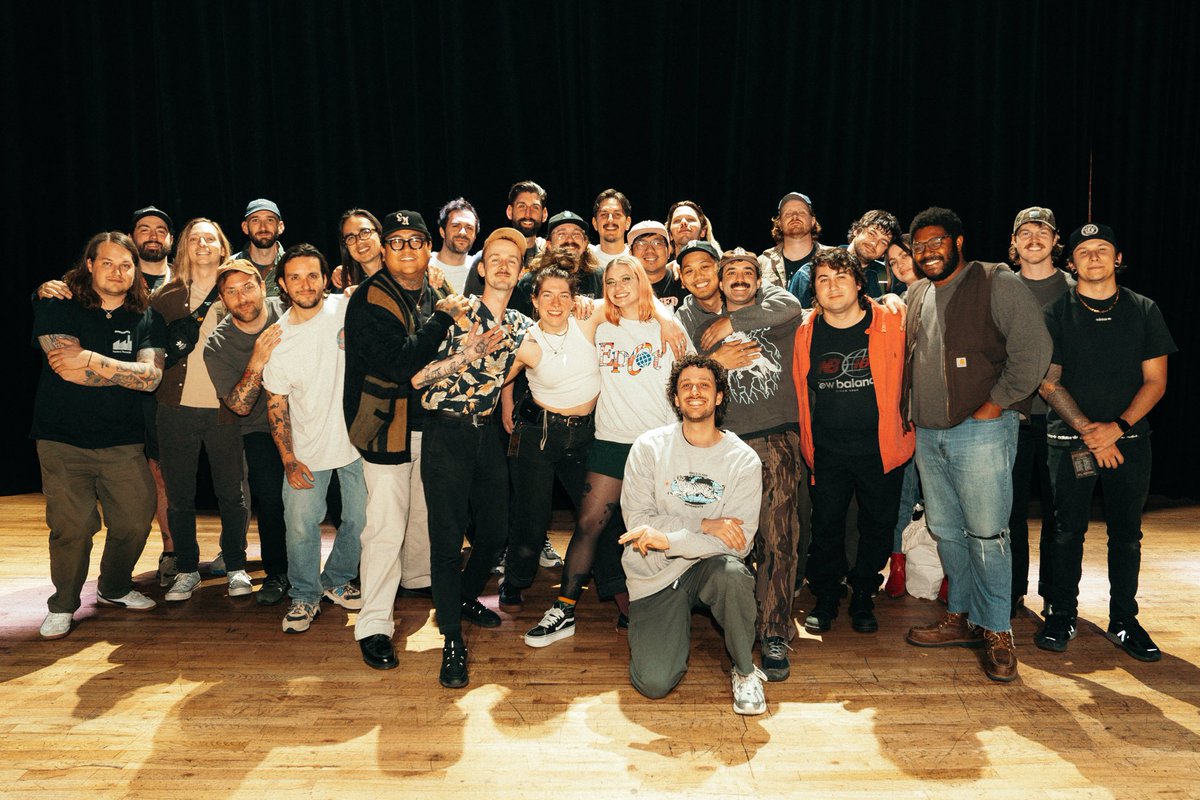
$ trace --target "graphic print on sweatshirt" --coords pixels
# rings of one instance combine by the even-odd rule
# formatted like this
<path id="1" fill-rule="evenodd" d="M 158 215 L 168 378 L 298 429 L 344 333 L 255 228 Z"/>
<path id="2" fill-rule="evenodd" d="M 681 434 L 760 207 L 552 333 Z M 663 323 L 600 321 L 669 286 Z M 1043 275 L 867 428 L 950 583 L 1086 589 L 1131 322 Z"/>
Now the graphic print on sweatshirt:
<path id="1" fill-rule="evenodd" d="M 697 473 L 678 475 L 672 479 L 668 490 L 670 495 L 678 498 L 687 505 L 693 507 L 701 507 L 710 505 L 721 500 L 725 492 L 725 486 L 719 482 L 705 475 Z"/>
<path id="2" fill-rule="evenodd" d="M 813 370 L 817 379 L 816 390 L 821 391 L 833 391 L 841 393 L 857 392 L 869 389 L 873 391 L 874 383 L 870 368 L 870 361 L 867 348 L 863 348 L 850 353 L 828 352 L 814 359 Z"/>
<path id="3" fill-rule="evenodd" d="M 654 343 L 644 342 L 636 345 L 628 351 L 617 349 L 614 342 L 596 342 L 598 354 L 598 364 L 602 370 L 607 369 L 614 373 L 623 373 L 634 376 L 647 369 L 659 370 L 663 369 L 663 349 L 655 349 Z"/>
<path id="4" fill-rule="evenodd" d="M 751 405 L 772 398 L 779 389 L 782 370 L 780 350 L 766 336 L 769 329 L 764 328 L 741 332 L 736 332 L 726 337 L 724 341 L 734 343 L 752 341 L 760 346 L 760 354 L 749 365 L 728 371 L 728 379 L 731 402 L 743 405 Z"/>

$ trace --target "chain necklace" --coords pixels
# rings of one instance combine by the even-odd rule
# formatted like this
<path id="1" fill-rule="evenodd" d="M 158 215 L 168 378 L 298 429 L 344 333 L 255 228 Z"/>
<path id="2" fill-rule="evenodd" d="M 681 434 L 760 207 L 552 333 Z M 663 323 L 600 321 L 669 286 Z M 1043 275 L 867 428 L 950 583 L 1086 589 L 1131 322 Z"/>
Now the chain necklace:
<path id="1" fill-rule="evenodd" d="M 1096 314 L 1105 314 L 1111 311 L 1119 301 L 1120 297 L 1119 288 L 1113 300 L 1108 306 L 1107 308 L 1096 308 L 1088 304 L 1084 299 L 1080 292 L 1076 288 L 1076 295 L 1081 305 L 1090 311 Z"/>
<path id="2" fill-rule="evenodd" d="M 550 332 L 545 328 L 539 324 L 539 328 L 542 330 L 547 346 L 555 356 L 560 355 L 565 347 L 565 342 L 566 338 L 569 333 L 569 327 L 560 334 L 554 334 Z M 560 341 L 558 349 L 554 348 L 549 339 L 550 336 L 556 336 L 560 337 Z"/>

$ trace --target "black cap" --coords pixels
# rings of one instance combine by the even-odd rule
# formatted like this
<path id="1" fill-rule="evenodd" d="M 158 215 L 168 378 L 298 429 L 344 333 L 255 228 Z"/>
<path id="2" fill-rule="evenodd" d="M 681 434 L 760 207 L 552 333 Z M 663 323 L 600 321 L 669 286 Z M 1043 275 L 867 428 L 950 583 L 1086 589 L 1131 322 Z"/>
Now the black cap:
<path id="1" fill-rule="evenodd" d="M 708 254 L 715 261 L 719 259 L 720 255 L 713 246 L 712 244 L 705 240 L 695 239 L 685 244 L 676 257 L 676 263 L 681 266 L 685 256 L 693 252 L 703 252 Z"/>
<path id="2" fill-rule="evenodd" d="M 582 217 L 571 211 L 567 210 L 559 213 L 551 217 L 547 223 L 546 232 L 547 237 L 557 226 L 565 224 L 572 224 L 578 226 L 586 234 L 588 230 L 588 224 Z"/>
<path id="3" fill-rule="evenodd" d="M 136 227 L 138 222 L 143 218 L 147 216 L 155 216 L 159 217 L 165 221 L 169 231 L 173 232 L 174 228 L 173 221 L 167 213 L 152 205 L 136 210 L 133 214 L 130 226 L 131 231 Z"/>
<path id="4" fill-rule="evenodd" d="M 382 226 L 381 239 L 398 230 L 405 229 L 418 231 L 429 237 L 430 233 L 421 214 L 415 211 L 401 210 L 386 215 L 381 221 Z"/>
<path id="5" fill-rule="evenodd" d="M 1085 241 L 1092 239 L 1099 239 L 1109 242 L 1116 251 L 1120 252 L 1120 248 L 1112 228 L 1102 224 L 1088 223 L 1072 232 L 1069 239 L 1069 250 L 1072 254 L 1078 245 Z"/>

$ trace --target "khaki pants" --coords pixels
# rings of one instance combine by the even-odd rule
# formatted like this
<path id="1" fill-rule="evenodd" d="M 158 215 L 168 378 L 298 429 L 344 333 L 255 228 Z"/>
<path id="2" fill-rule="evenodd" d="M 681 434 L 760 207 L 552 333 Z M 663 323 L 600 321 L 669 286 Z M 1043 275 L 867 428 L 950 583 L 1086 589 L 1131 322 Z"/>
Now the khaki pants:
<path id="1" fill-rule="evenodd" d="M 47 600 L 50 612 L 69 613 L 79 609 L 81 589 L 87 578 L 93 539 L 101 526 L 100 505 L 107 533 L 98 582 L 98 594 L 112 598 L 122 597 L 132 589 L 132 571 L 144 548 L 156 506 L 155 488 L 141 444 L 92 449 L 80 448 L 58 442 L 39 440 L 37 446 L 46 501 L 46 520 L 50 531 L 49 542 L 51 576 L 56 592 Z"/>

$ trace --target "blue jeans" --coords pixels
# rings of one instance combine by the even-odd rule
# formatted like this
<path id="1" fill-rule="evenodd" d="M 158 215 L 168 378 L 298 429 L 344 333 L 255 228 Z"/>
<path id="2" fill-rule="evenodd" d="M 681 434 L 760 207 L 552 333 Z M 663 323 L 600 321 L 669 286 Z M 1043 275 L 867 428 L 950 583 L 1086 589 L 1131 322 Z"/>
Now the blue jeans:
<path id="1" fill-rule="evenodd" d="M 967 613 L 970 622 L 992 632 L 1010 631 L 1012 560 L 1008 525 L 1012 502 L 1012 469 L 1015 458 L 1019 420 L 1017 411 L 1005 410 L 998 419 L 986 420 L 967 419 L 955 427 L 942 430 L 916 427 L 916 459 L 925 498 L 927 521 L 932 534 L 938 541 L 938 551 L 949 582 L 948 610 L 952 613 Z"/>
<path id="2" fill-rule="evenodd" d="M 904 468 L 897 522 L 894 529 L 892 551 L 894 553 L 902 553 L 902 543 L 903 531 L 912 521 L 914 508 L 921 498 L 921 487 L 915 458 L 907 463 Z"/>
<path id="3" fill-rule="evenodd" d="M 325 589 L 347 584 L 358 574 L 361 549 L 360 537 L 364 526 L 367 494 L 360 458 L 347 465 L 337 469 L 342 503 L 341 521 L 323 571 L 321 567 L 321 524 L 326 514 L 326 493 L 334 470 L 313 470 L 313 489 L 294 489 L 284 478 L 283 489 L 288 577 L 291 584 L 290 595 L 293 602 L 318 603 Z"/>

